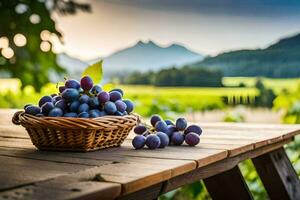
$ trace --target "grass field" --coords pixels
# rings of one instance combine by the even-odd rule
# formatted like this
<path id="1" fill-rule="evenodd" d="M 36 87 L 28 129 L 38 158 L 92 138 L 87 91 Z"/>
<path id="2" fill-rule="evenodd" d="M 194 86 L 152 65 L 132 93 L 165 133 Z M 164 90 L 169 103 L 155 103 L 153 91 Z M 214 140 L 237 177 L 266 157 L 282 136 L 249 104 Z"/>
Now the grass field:
<path id="1" fill-rule="evenodd" d="M 286 89 L 292 92 L 295 91 L 300 84 L 300 78 L 289 78 L 283 79 L 265 78 L 261 78 L 262 81 L 267 88 L 273 89 L 276 94 L 280 93 L 283 89 Z M 229 87 L 236 87 L 240 85 L 242 83 L 246 85 L 248 87 L 254 87 L 257 80 L 257 78 L 253 77 L 224 77 L 222 80 L 223 85 Z"/>
<path id="2" fill-rule="evenodd" d="M 108 84 L 104 86 L 106 90 L 116 87 L 122 88 L 125 92 L 125 98 L 133 99 L 136 104 L 136 112 L 137 112 L 144 116 L 148 116 L 154 113 L 159 113 L 163 115 L 171 116 L 177 113 L 191 112 L 226 108 L 225 107 L 229 104 L 251 104 L 259 93 L 254 87 L 257 78 L 237 77 L 223 77 L 223 82 L 226 87 L 221 88 L 173 87 L 158 87 L 142 85 L 114 85 Z M 57 91 L 55 83 L 49 83 L 43 87 L 40 93 L 35 92 L 33 88 L 30 86 L 21 91 L 21 82 L 17 79 L 0 79 L 0 108 L 20 108 L 27 103 L 37 103 L 39 99 L 42 95 L 48 95 L 56 92 Z M 283 88 L 291 91 L 296 89 L 300 81 L 300 79 L 273 79 L 263 78 L 262 80 L 266 87 L 273 89 L 278 94 Z M 248 87 L 241 88 L 237 87 L 240 83 L 244 83 Z"/>
<path id="3" fill-rule="evenodd" d="M 125 92 L 125 98 L 132 99 L 136 104 L 136 112 L 137 112 L 144 116 L 148 116 L 155 112 L 164 115 L 172 116 L 173 113 L 178 113 L 199 111 L 217 109 L 221 109 L 225 107 L 227 102 L 230 103 L 248 103 L 254 100 L 255 96 L 259 94 L 256 89 L 252 88 L 202 88 L 180 87 L 161 87 L 145 86 L 141 85 L 137 86 L 131 85 L 114 85 L 108 84 L 104 86 L 106 90 L 116 87 L 122 88 Z M 56 84 L 50 83 L 42 88 L 40 93 L 35 92 L 32 87 L 27 87 L 22 91 L 20 90 L 21 84 L 19 80 L 15 79 L 2 79 L 0 82 L 0 107 L 11 108 L 20 108 L 27 103 L 37 103 L 41 95 L 47 95 L 57 92 Z"/>

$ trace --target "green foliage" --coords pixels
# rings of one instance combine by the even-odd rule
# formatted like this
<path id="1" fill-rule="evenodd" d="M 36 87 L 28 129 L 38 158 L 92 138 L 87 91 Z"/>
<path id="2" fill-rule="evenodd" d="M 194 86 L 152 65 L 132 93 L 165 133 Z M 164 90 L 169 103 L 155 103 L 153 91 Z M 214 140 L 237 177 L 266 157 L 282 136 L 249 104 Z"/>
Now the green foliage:
<path id="1" fill-rule="evenodd" d="M 222 75 L 219 71 L 215 71 L 203 69 L 197 69 L 186 66 L 182 68 L 175 68 L 175 67 L 167 69 L 163 69 L 157 72 L 148 72 L 144 73 L 138 72 L 131 74 L 123 79 L 123 83 L 128 84 L 137 84 L 161 86 L 179 86 L 202 87 L 218 87 L 222 86 Z"/>
<path id="2" fill-rule="evenodd" d="M 92 79 L 94 83 L 99 84 L 102 79 L 103 74 L 102 65 L 103 61 L 102 60 L 98 62 L 87 67 L 82 74 L 82 78 L 84 76 L 90 76 Z"/>
<path id="3" fill-rule="evenodd" d="M 264 87 L 267 89 L 272 89 L 276 95 L 280 94 L 283 90 L 292 91 L 290 92 L 296 91 L 298 83 L 299 85 L 300 83 L 300 79 L 298 78 L 269 78 L 261 77 L 259 78 L 263 83 Z M 223 85 L 227 87 L 237 87 L 241 84 L 245 85 L 247 87 L 255 87 L 256 81 L 257 83 L 257 78 L 255 77 L 223 77 L 222 80 Z"/>
<path id="4" fill-rule="evenodd" d="M 295 123 L 299 124 L 300 122 L 300 83 L 297 90 L 293 92 L 285 91 L 280 94 L 274 101 L 274 109 L 277 110 L 282 110 L 284 113 L 283 118 L 283 122 L 286 123 Z"/>
<path id="5" fill-rule="evenodd" d="M 136 107 L 135 111 L 143 116 L 149 116 L 155 113 L 158 113 L 166 117 L 174 118 L 176 114 L 188 112 L 206 111 L 216 109 L 223 109 L 226 105 L 223 100 L 224 97 L 234 96 L 238 97 L 249 96 L 257 96 L 257 90 L 249 88 L 212 88 L 180 87 L 181 88 L 173 87 L 157 87 L 147 86 L 119 85 L 107 84 L 103 86 L 106 91 L 116 87 L 121 87 L 125 92 L 125 98 L 134 100 Z M 19 80 L 15 79 L 0 79 L 0 107 L 5 108 L 22 108 L 25 103 L 36 103 L 40 96 L 53 93 L 56 91 L 56 84 L 50 83 L 41 88 L 41 92 L 37 93 L 31 86 L 24 87 L 25 93 L 20 90 L 21 84 Z"/>
<path id="6" fill-rule="evenodd" d="M 184 186 L 178 189 L 161 196 L 159 199 L 162 200 L 171 200 L 169 199 L 176 200 L 209 200 L 211 199 L 207 191 L 203 182 L 201 181 L 197 181 L 197 182 L 187 185 Z"/>
<path id="7" fill-rule="evenodd" d="M 55 28 L 55 22 L 51 17 L 51 12 L 57 10 L 61 13 L 74 13 L 77 9 L 88 10 L 87 5 L 79 4 L 73 1 L 54 0 L 50 2 L 49 0 L 41 1 L 19 0 L 2 0 L 0 3 L 0 38 L 9 41 L 8 47 L 2 47 L 2 50 L 9 48 L 13 51 L 14 55 L 5 56 L 4 53 L 0 54 L 0 72 L 2 77 L 5 76 L 20 78 L 23 88 L 28 85 L 32 85 L 38 92 L 42 86 L 49 82 L 49 76 L 52 74 L 60 74 L 65 71 L 56 62 L 56 55 L 51 51 L 54 41 L 62 41 L 62 34 Z M 14 40 L 15 34 L 22 34 L 26 39 L 24 46 L 17 46 Z M 43 30 L 46 35 L 45 37 L 40 36 Z M 46 6 L 53 2 L 52 7 Z"/>
<path id="8" fill-rule="evenodd" d="M 269 89 L 265 88 L 264 84 L 263 84 L 262 80 L 258 79 L 255 85 L 255 86 L 259 91 L 259 95 L 256 97 L 255 102 L 255 106 L 261 107 L 265 107 L 272 108 L 273 106 L 273 102 L 276 97 L 272 89 Z"/>

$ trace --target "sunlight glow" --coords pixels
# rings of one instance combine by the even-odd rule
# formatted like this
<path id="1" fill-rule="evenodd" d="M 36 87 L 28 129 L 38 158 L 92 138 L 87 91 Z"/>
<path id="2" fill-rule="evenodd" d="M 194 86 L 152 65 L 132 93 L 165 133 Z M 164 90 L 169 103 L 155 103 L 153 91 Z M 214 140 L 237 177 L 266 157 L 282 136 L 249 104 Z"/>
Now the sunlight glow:
<path id="1" fill-rule="evenodd" d="M 40 34 L 41 39 L 45 41 L 49 41 L 50 40 L 51 32 L 50 32 L 47 30 L 43 30 Z"/>
<path id="2" fill-rule="evenodd" d="M 41 19 L 39 15 L 35 14 L 32 14 L 29 18 L 29 19 L 32 24 L 36 24 L 40 23 Z"/>
<path id="3" fill-rule="evenodd" d="M 51 46 L 49 42 L 45 41 L 43 41 L 42 43 L 41 41 L 40 48 L 43 52 L 48 52 L 50 50 Z"/>
<path id="4" fill-rule="evenodd" d="M 0 37 L 0 48 L 8 48 L 9 45 L 9 41 L 7 37 Z"/>
<path id="5" fill-rule="evenodd" d="M 26 37 L 22 34 L 19 33 L 15 35 L 13 39 L 16 46 L 21 47 L 26 45 L 27 41 Z"/>
<path id="6" fill-rule="evenodd" d="M 14 56 L 14 52 L 13 49 L 12 49 L 9 47 L 7 48 L 2 49 L 1 53 L 3 56 L 4 57 L 8 59 L 12 58 Z"/>

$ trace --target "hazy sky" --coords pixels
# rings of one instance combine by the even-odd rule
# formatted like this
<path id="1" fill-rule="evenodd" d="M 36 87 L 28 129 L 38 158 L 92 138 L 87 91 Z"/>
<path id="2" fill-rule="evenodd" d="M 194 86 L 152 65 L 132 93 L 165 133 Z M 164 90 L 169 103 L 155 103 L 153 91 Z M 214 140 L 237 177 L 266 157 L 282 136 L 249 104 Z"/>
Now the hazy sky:
<path id="1" fill-rule="evenodd" d="M 214 55 L 221 52 L 243 48 L 263 48 L 283 37 L 292 35 L 296 33 L 300 32 L 300 0 L 294 0 L 290 1 L 288 0 L 90 0 L 92 8 L 92 13 L 79 13 L 74 16 L 54 16 L 58 24 L 58 28 L 63 32 L 64 36 L 66 52 L 73 56 L 77 56 L 83 59 L 89 59 L 101 56 L 106 56 L 119 49 L 134 45 L 139 40 L 147 41 L 152 40 L 161 45 L 168 45 L 172 43 L 177 43 L 182 44 L 194 51 L 204 54 Z"/>

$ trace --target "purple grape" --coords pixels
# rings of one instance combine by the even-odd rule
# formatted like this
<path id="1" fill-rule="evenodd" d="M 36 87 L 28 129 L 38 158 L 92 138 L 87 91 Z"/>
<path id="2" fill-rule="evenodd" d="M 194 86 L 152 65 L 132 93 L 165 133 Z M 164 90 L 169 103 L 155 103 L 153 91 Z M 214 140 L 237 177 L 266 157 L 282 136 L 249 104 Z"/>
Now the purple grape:
<path id="1" fill-rule="evenodd" d="M 90 97 L 88 103 L 91 108 L 98 108 L 100 105 L 99 101 L 97 97 Z"/>
<path id="2" fill-rule="evenodd" d="M 123 116 L 124 114 L 122 112 L 118 111 L 116 111 L 115 115 L 118 116 Z"/>
<path id="3" fill-rule="evenodd" d="M 65 87 L 68 88 L 73 88 L 78 90 L 80 88 L 80 84 L 77 80 L 71 79 L 67 80 L 65 83 Z"/>
<path id="4" fill-rule="evenodd" d="M 84 112 L 88 112 L 89 110 L 90 109 L 88 104 L 84 103 L 82 104 L 78 107 L 78 108 L 77 112 L 80 113 Z"/>
<path id="5" fill-rule="evenodd" d="M 77 116 L 80 118 L 89 118 L 89 114 L 86 112 L 82 112 Z"/>
<path id="6" fill-rule="evenodd" d="M 66 88 L 62 94 L 61 93 L 62 98 L 68 102 L 72 102 L 73 101 L 78 100 L 79 96 L 79 94 L 78 90 L 71 88 L 67 88 L 67 90 Z"/>
<path id="7" fill-rule="evenodd" d="M 43 96 L 39 101 L 38 106 L 39 104 L 39 108 L 40 107 L 47 102 L 52 102 L 52 97 L 50 96 Z"/>
<path id="8" fill-rule="evenodd" d="M 162 132 L 157 132 L 156 134 L 160 139 L 160 144 L 159 148 L 163 148 L 169 145 L 169 137 L 166 133 Z"/>
<path id="9" fill-rule="evenodd" d="M 34 116 L 38 117 L 45 117 L 45 115 L 41 113 L 39 113 Z"/>
<path id="10" fill-rule="evenodd" d="M 105 116 L 108 115 L 105 111 L 100 111 L 99 113 L 99 117 Z"/>
<path id="11" fill-rule="evenodd" d="M 81 78 L 80 84 L 82 89 L 85 91 L 89 91 L 93 86 L 93 82 L 91 78 L 88 76 L 83 76 L 85 77 Z"/>
<path id="12" fill-rule="evenodd" d="M 25 112 L 26 114 L 35 115 L 39 114 L 41 111 L 41 109 L 37 106 L 29 105 L 31 106 L 28 106 L 25 108 Z"/>
<path id="13" fill-rule="evenodd" d="M 122 113 L 124 113 L 126 111 L 127 105 L 121 100 L 119 100 L 115 102 L 115 104 L 117 108 L 117 110 L 121 112 Z"/>
<path id="14" fill-rule="evenodd" d="M 193 132 L 190 132 L 186 134 L 185 137 L 185 141 L 188 145 L 193 146 L 197 145 L 200 141 L 200 138 L 198 134 Z"/>
<path id="15" fill-rule="evenodd" d="M 122 97 L 124 94 L 124 93 L 122 89 L 116 88 L 114 90 L 113 88 L 110 92 L 116 91 L 120 93 L 121 93 Z"/>
<path id="16" fill-rule="evenodd" d="M 155 126 L 158 121 L 162 121 L 162 118 L 158 115 L 152 115 L 150 121 L 151 124 L 154 128 Z"/>
<path id="17" fill-rule="evenodd" d="M 88 103 L 90 97 L 88 95 L 84 94 L 80 96 L 79 101 L 81 103 Z"/>
<path id="18" fill-rule="evenodd" d="M 181 131 L 186 129 L 187 125 L 187 121 L 183 118 L 178 118 L 176 121 L 176 128 Z"/>
<path id="19" fill-rule="evenodd" d="M 201 130 L 200 126 L 195 125 L 192 125 L 188 126 L 184 132 L 184 134 L 189 134 L 187 133 L 193 132 L 199 135 L 201 135 L 202 131 L 202 128 Z"/>
<path id="20" fill-rule="evenodd" d="M 166 127 L 168 127 L 167 131 L 165 132 L 170 138 L 171 136 L 174 132 L 178 131 L 176 127 L 173 125 L 169 125 Z"/>
<path id="21" fill-rule="evenodd" d="M 184 135 L 180 132 L 174 132 L 171 137 L 171 143 L 175 145 L 181 145 L 184 141 Z"/>
<path id="22" fill-rule="evenodd" d="M 90 110 L 89 113 L 89 117 L 92 118 L 96 118 L 100 116 L 99 113 L 101 111 L 97 112 L 94 108 L 94 110 Z"/>
<path id="23" fill-rule="evenodd" d="M 126 111 L 129 115 L 134 109 L 134 104 L 129 100 L 123 100 L 123 101 L 126 105 L 127 106 Z"/>
<path id="24" fill-rule="evenodd" d="M 141 135 L 142 134 L 146 131 L 147 131 L 147 129 L 144 125 L 140 124 L 141 125 L 137 125 L 134 129 L 134 133 Z"/>
<path id="25" fill-rule="evenodd" d="M 81 88 L 79 88 L 78 91 L 80 94 L 84 93 L 84 90 Z"/>
<path id="26" fill-rule="evenodd" d="M 100 103 L 103 104 L 109 101 L 110 98 L 109 93 L 108 93 L 104 91 L 100 92 L 97 96 Z"/>
<path id="27" fill-rule="evenodd" d="M 116 91 L 113 91 L 109 93 L 110 99 L 110 101 L 115 102 L 122 99 L 122 94 L 120 92 Z"/>
<path id="28" fill-rule="evenodd" d="M 54 104 L 63 98 L 60 96 L 56 96 L 52 98 L 52 100 Z"/>
<path id="29" fill-rule="evenodd" d="M 152 135 L 148 135 L 146 138 L 146 143 L 145 141 L 146 146 L 150 149 L 155 149 L 159 147 L 161 142 L 160 143 L 160 139 L 157 135 L 151 134 Z"/>
<path id="30" fill-rule="evenodd" d="M 61 109 L 57 107 L 53 108 L 49 113 L 48 116 L 51 117 L 59 117 L 63 116 L 63 112 L 62 109 Z"/>
<path id="31" fill-rule="evenodd" d="M 54 104 L 51 102 L 47 102 L 43 104 L 41 108 L 41 112 L 45 115 L 49 115 L 47 114 L 54 108 Z"/>
<path id="32" fill-rule="evenodd" d="M 63 116 L 63 117 L 67 117 L 76 118 L 78 116 L 77 113 L 71 112 L 67 113 L 66 112 Z"/>
<path id="33" fill-rule="evenodd" d="M 27 104 L 24 106 L 24 111 L 28 106 L 32 106 L 32 104 Z"/>
<path id="34" fill-rule="evenodd" d="M 91 90 L 90 92 L 93 94 L 97 94 L 101 92 L 102 91 L 102 87 L 98 85 L 94 85 Z"/>
<path id="35" fill-rule="evenodd" d="M 89 111 L 91 112 L 95 112 L 100 116 L 102 111 L 101 111 L 98 109 L 93 109 Z"/>
<path id="36" fill-rule="evenodd" d="M 115 104 L 116 103 L 114 103 L 110 101 L 108 103 L 107 101 L 104 105 L 104 111 L 109 114 L 111 114 L 111 115 L 116 113 L 117 112 L 117 108 Z"/>
<path id="37" fill-rule="evenodd" d="M 146 138 L 145 136 L 141 135 L 136 135 L 132 141 L 132 144 L 135 149 L 140 149 L 144 147 L 145 146 Z"/>
<path id="38" fill-rule="evenodd" d="M 59 92 L 61 93 L 67 88 L 65 86 L 59 86 Z"/>
<path id="39" fill-rule="evenodd" d="M 155 130 L 159 132 L 164 132 L 165 134 L 168 130 L 167 124 L 163 121 L 158 121 L 155 126 Z"/>
<path id="40" fill-rule="evenodd" d="M 174 125 L 174 124 L 171 120 L 167 119 L 165 120 L 163 121 L 165 121 L 167 125 Z"/>
<path id="41" fill-rule="evenodd" d="M 74 113 L 77 112 L 78 109 L 80 105 L 81 105 L 79 101 L 75 101 L 71 102 L 69 106 L 69 110 Z"/>
<path id="42" fill-rule="evenodd" d="M 62 99 L 60 100 L 55 103 L 55 107 L 60 108 L 62 110 L 66 110 L 67 106 L 67 104 L 65 100 Z"/>

